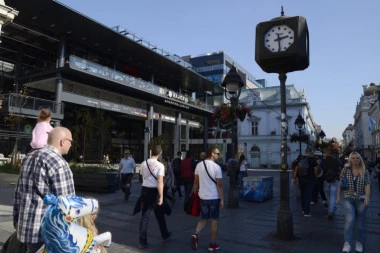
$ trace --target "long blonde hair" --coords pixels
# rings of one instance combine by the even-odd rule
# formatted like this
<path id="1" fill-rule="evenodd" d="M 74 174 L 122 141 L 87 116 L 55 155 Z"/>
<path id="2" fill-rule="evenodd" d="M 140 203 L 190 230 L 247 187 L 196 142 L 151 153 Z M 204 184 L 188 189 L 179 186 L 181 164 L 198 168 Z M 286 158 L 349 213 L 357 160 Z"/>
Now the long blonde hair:
<path id="1" fill-rule="evenodd" d="M 360 158 L 360 163 L 359 167 L 360 169 L 360 173 L 361 177 L 364 177 L 365 169 L 365 164 L 361 156 L 358 152 L 354 151 L 352 152 L 351 152 L 348 158 L 348 161 L 351 168 L 353 168 L 353 164 L 351 160 L 352 156 L 355 155 Z"/>
<path id="2" fill-rule="evenodd" d="M 77 224 L 83 227 L 88 229 L 92 232 L 94 236 L 97 235 L 98 235 L 98 230 L 96 227 L 94 222 L 97 216 L 97 214 L 91 214 L 93 215 L 88 215 L 81 217 L 77 220 Z M 98 246 L 101 250 L 101 253 L 107 253 L 107 252 L 103 245 L 98 245 L 97 248 Z"/>

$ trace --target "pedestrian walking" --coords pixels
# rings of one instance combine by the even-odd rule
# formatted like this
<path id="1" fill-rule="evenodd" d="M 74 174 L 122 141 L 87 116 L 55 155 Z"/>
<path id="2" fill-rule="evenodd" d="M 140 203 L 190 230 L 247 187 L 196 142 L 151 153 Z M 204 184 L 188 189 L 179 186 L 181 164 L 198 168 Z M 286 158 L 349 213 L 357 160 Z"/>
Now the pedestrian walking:
<path id="1" fill-rule="evenodd" d="M 184 186 L 185 193 L 184 204 L 184 211 L 188 210 L 187 209 L 189 199 L 193 188 L 194 180 L 194 176 L 195 166 L 194 161 L 192 158 L 190 151 L 186 151 L 186 157 L 181 162 L 181 179 L 182 183 Z"/>
<path id="2" fill-rule="evenodd" d="M 56 127 L 50 131 L 48 136 L 47 145 L 28 154 L 23 161 L 18 181 L 15 189 L 13 209 L 13 219 L 14 225 L 17 231 L 17 237 L 22 243 L 26 243 L 27 247 L 27 253 L 35 253 L 43 244 L 43 240 L 40 231 L 40 224 L 47 207 L 43 201 L 43 196 L 49 193 L 56 196 L 67 195 L 75 195 L 73 176 L 68 164 L 62 156 L 68 153 L 73 141 L 71 132 L 67 128 L 61 127 Z"/>
<path id="3" fill-rule="evenodd" d="M 224 207 L 224 197 L 222 179 L 222 171 L 220 166 L 215 161 L 219 159 L 220 152 L 217 147 L 211 147 L 208 151 L 208 157 L 202 162 L 198 163 L 195 170 L 195 177 L 193 189 L 194 193 L 198 192 L 200 199 L 201 220 L 198 221 L 195 232 L 191 237 L 191 246 L 194 250 L 198 248 L 199 234 L 203 229 L 209 220 L 211 221 L 211 236 L 208 248 L 209 251 L 215 251 L 220 249 L 220 247 L 216 242 L 217 227 L 220 209 Z"/>
<path id="4" fill-rule="evenodd" d="M 354 235 L 356 235 L 355 250 L 357 252 L 363 252 L 363 247 L 365 235 L 365 228 L 364 230 L 365 222 L 365 216 L 370 200 L 370 178 L 368 170 L 366 170 L 364 162 L 360 154 L 356 152 L 352 152 L 349 156 L 348 161 L 350 166 L 341 170 L 340 177 L 341 182 L 343 177 L 347 177 L 348 186 L 344 191 L 344 198 L 343 203 L 345 211 L 344 241 L 342 252 L 350 252 L 353 242 Z M 341 194 L 341 187 L 338 187 L 337 202 L 338 204 L 340 202 Z"/>
<path id="5" fill-rule="evenodd" d="M 299 155 L 292 163 L 292 171 L 293 185 L 294 183 L 297 199 L 301 199 L 300 189 L 299 185 L 298 174 L 296 170 L 297 165 L 302 156 L 303 155 Z"/>
<path id="6" fill-rule="evenodd" d="M 170 200 L 172 203 L 173 204 L 175 199 L 173 194 L 175 177 L 174 176 L 173 170 L 171 166 L 171 160 L 170 156 L 166 156 L 163 160 L 162 164 L 163 163 L 165 167 L 164 186 L 164 199 L 166 198 Z"/>
<path id="7" fill-rule="evenodd" d="M 326 157 L 322 161 L 320 165 L 323 171 L 323 177 L 325 181 L 327 190 L 328 190 L 328 218 L 329 220 L 333 219 L 334 215 L 335 215 L 337 195 L 338 187 L 339 175 L 341 168 L 339 161 L 334 157 L 333 157 L 330 149 L 326 149 L 324 153 Z"/>
<path id="8" fill-rule="evenodd" d="M 175 196 L 175 194 L 177 191 L 180 198 L 182 197 L 181 186 L 182 184 L 180 170 L 181 172 L 181 164 L 182 158 L 181 160 L 182 152 L 180 151 L 177 152 L 177 157 L 173 159 L 172 163 L 172 167 L 175 178 L 175 187 L 173 192 L 173 196 Z"/>
<path id="9" fill-rule="evenodd" d="M 124 201 L 128 201 L 129 197 L 131 193 L 131 186 L 133 177 L 136 172 L 136 164 L 134 159 L 130 155 L 130 149 L 129 151 L 128 149 L 124 151 L 124 158 L 121 159 L 119 165 L 119 169 L 118 173 L 116 177 L 121 177 L 119 182 L 120 188 L 123 191 L 124 195 Z"/>
<path id="10" fill-rule="evenodd" d="M 322 170 L 319 165 L 315 181 L 313 192 L 311 205 L 313 205 L 318 202 L 318 196 L 319 194 L 323 202 L 324 207 L 328 208 L 326 193 L 325 195 L 324 186 L 324 179 L 323 170 Z"/>
<path id="11" fill-rule="evenodd" d="M 142 215 L 139 228 L 139 248 L 146 248 L 148 244 L 147 232 L 150 214 L 152 209 L 154 210 L 154 213 L 160 229 L 162 239 L 165 241 L 170 238 L 171 234 L 168 230 L 166 224 L 165 215 L 161 206 L 163 203 L 164 194 L 163 193 L 164 186 L 163 177 L 165 176 L 164 172 L 165 170 L 164 165 L 157 160 L 162 154 L 162 150 L 161 146 L 157 145 L 152 148 L 151 153 L 151 157 L 145 161 L 141 165 L 141 169 L 143 180 L 141 193 L 140 198 L 141 207 Z"/>
<path id="12" fill-rule="evenodd" d="M 311 217 L 310 208 L 310 204 L 312 200 L 312 196 L 314 185 L 314 183 L 316 179 L 316 175 L 318 172 L 318 164 L 310 148 L 306 148 L 304 156 L 306 160 L 307 158 L 307 170 L 305 175 L 301 175 L 299 172 L 300 168 L 299 168 L 301 161 L 304 158 L 300 158 L 300 160 L 296 167 L 295 172 L 296 175 L 298 175 L 298 179 L 300 188 L 301 200 L 301 206 L 304 217 Z"/>
<path id="13" fill-rule="evenodd" d="M 244 154 L 241 154 L 238 165 L 239 171 L 238 176 L 239 174 L 239 184 L 241 188 L 243 183 L 243 178 L 248 176 L 247 169 L 247 162 Z"/>

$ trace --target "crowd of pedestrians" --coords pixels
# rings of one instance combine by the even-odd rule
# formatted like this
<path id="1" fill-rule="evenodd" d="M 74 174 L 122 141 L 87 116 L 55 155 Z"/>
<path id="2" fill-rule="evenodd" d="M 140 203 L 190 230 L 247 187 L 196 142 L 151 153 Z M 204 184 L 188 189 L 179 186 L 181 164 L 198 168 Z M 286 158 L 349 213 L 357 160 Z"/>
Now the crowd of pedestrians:
<path id="1" fill-rule="evenodd" d="M 325 149 L 325 156 L 319 159 L 315 157 L 311 149 L 307 148 L 304 155 L 299 157 L 293 163 L 293 181 L 295 185 L 299 187 L 296 194 L 299 194 L 301 209 L 304 217 L 311 217 L 312 206 L 318 201 L 319 195 L 327 211 L 327 216 L 329 220 L 333 220 L 336 208 L 336 205 L 342 202 L 345 212 L 345 222 L 343 234 L 344 240 L 342 252 L 351 252 L 351 248 L 355 248 L 355 252 L 363 252 L 365 216 L 370 200 L 371 195 L 370 188 L 370 170 L 366 169 L 366 163 L 358 152 L 351 152 L 346 163 L 342 163 L 335 157 L 330 149 Z M 307 159 L 308 164 L 307 168 L 308 172 L 300 174 L 301 169 L 304 165 L 301 162 L 302 159 Z M 325 188 L 328 191 L 328 195 L 325 194 Z M 346 186 L 341 182 L 346 181 Z M 380 168 L 379 164 L 376 168 Z"/>
<path id="2" fill-rule="evenodd" d="M 162 241 L 166 242 L 172 235 L 166 222 L 167 208 L 173 207 L 177 192 L 180 199 L 184 195 L 184 211 L 187 211 L 190 197 L 193 193 L 198 193 L 200 200 L 200 218 L 195 227 L 194 233 L 189 235 L 191 249 L 197 249 L 201 232 L 209 221 L 210 227 L 209 251 L 216 251 L 221 248 L 217 241 L 218 221 L 220 217 L 220 211 L 224 206 L 224 196 L 222 178 L 222 168 L 217 162 L 220 158 L 220 150 L 216 147 L 211 147 L 205 152 L 201 152 L 196 160 L 188 150 L 182 160 L 182 152 L 177 152 L 177 157 L 172 160 L 170 156 L 162 157 L 163 151 L 160 145 L 152 146 L 150 157 L 141 163 L 140 174 L 142 181 L 140 196 L 135 206 L 135 213 L 141 212 L 138 240 L 140 249 L 148 248 L 148 227 L 152 210 L 160 230 Z M 304 154 L 299 156 L 293 163 L 293 181 L 296 186 L 298 196 L 300 200 L 300 208 L 304 217 L 311 217 L 313 206 L 320 201 L 325 206 L 328 219 L 333 221 L 337 204 L 342 203 L 345 210 L 345 224 L 343 234 L 344 239 L 342 252 L 350 252 L 351 248 L 355 248 L 356 252 L 363 252 L 364 236 L 364 221 L 366 212 L 370 203 L 370 175 L 373 169 L 379 181 L 380 192 L 380 163 L 372 166 L 356 152 L 350 154 L 346 163 L 340 162 L 328 148 L 324 150 L 325 157 L 316 158 L 311 149 L 307 148 Z M 25 245 L 28 253 L 39 252 L 43 246 L 43 239 L 40 233 L 40 224 L 46 209 L 43 199 L 46 194 L 63 195 L 75 195 L 73 176 L 68 163 L 62 156 L 68 153 L 73 142 L 72 135 L 69 129 L 62 127 L 51 128 L 42 125 L 50 121 L 49 111 L 41 111 L 40 121 L 36 126 L 36 130 L 32 143 L 37 143 L 23 161 L 14 196 L 13 218 L 18 240 Z M 127 148 L 124 152 L 124 158 L 120 159 L 117 175 L 120 179 L 120 188 L 124 195 L 124 200 L 128 201 L 131 191 L 132 179 L 136 172 L 136 164 L 130 152 Z M 248 176 L 247 169 L 247 162 L 244 154 L 236 155 L 227 162 L 228 165 L 233 160 L 238 166 L 227 166 L 229 175 L 236 175 L 236 185 L 241 187 L 244 177 Z M 301 163 L 302 159 L 306 160 L 307 166 L 306 173 L 301 173 Z M 347 187 L 343 188 L 341 182 L 347 179 Z M 166 203 L 167 199 L 171 201 L 171 205 Z M 96 229 L 92 219 L 91 225 Z M 233 174 L 230 169 L 236 169 Z M 107 251 L 102 247 L 102 253 Z M 371 166 L 371 170 L 366 169 Z"/>

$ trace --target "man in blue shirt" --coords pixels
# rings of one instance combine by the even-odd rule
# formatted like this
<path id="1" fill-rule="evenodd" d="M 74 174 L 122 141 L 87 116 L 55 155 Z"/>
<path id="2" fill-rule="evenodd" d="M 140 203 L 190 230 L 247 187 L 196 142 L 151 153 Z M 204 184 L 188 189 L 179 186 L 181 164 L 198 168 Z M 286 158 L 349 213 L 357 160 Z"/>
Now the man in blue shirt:
<path id="1" fill-rule="evenodd" d="M 128 201 L 130 194 L 130 190 L 132 179 L 136 169 L 136 165 L 135 160 L 130 156 L 130 152 L 128 149 L 124 151 L 124 158 L 122 158 L 119 164 L 119 170 L 117 176 L 118 177 L 119 177 L 121 173 L 120 184 L 120 189 L 123 191 L 124 195 L 124 201 Z"/>

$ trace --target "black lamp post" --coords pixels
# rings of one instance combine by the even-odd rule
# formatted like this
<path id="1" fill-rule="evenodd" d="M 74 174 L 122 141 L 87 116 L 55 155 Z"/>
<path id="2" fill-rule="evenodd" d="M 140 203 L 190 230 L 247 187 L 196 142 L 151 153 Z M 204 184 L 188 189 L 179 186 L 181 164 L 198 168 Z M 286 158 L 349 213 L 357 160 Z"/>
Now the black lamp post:
<path id="1" fill-rule="evenodd" d="M 322 159 L 323 157 L 323 147 L 324 149 L 323 144 L 323 140 L 326 136 L 326 135 L 322 129 L 319 134 L 319 138 L 321 139 L 322 149 L 321 147 Z"/>
<path id="2" fill-rule="evenodd" d="M 231 159 L 229 166 L 230 186 L 229 188 L 228 205 L 229 208 L 239 208 L 239 189 L 236 188 L 236 177 L 238 166 L 238 162 L 235 156 L 237 152 L 238 143 L 237 134 L 237 119 L 235 119 L 232 125 L 231 134 L 232 138 L 231 142 L 232 142 L 231 152 L 235 159 Z M 221 85 L 224 89 L 224 92 L 226 99 L 231 101 L 231 107 L 237 110 L 238 104 L 238 99 L 241 93 L 241 89 L 244 85 L 243 81 L 239 74 L 237 73 L 236 69 L 233 65 L 227 74 L 224 79 Z"/>
<path id="3" fill-rule="evenodd" d="M 299 114 L 294 123 L 295 125 L 296 130 L 300 131 L 299 132 L 299 138 L 300 138 L 302 132 L 305 128 L 305 121 L 301 115 Z M 299 155 L 302 155 L 301 144 L 301 139 L 299 139 L 299 151 Z"/>

